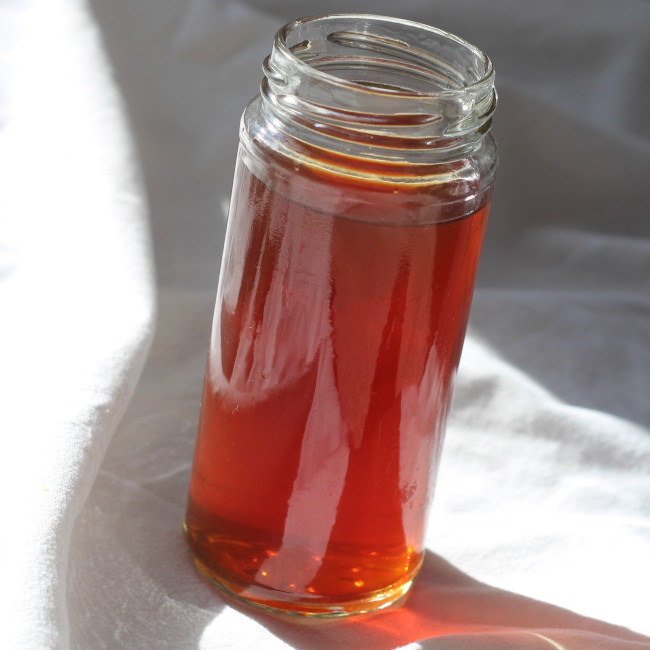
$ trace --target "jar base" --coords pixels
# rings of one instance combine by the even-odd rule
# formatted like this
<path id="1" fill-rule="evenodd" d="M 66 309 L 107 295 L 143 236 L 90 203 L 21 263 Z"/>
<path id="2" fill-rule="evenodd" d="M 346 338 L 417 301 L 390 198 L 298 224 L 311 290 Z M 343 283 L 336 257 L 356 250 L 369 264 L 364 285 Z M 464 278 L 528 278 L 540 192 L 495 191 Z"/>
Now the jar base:
<path id="1" fill-rule="evenodd" d="M 421 568 L 421 563 L 408 575 L 402 580 L 383 589 L 372 592 L 359 599 L 349 600 L 338 600 L 323 598 L 312 598 L 308 600 L 300 595 L 287 593 L 253 584 L 244 584 L 232 579 L 227 578 L 212 568 L 205 565 L 194 553 L 188 545 L 191 559 L 200 574 L 227 596 L 242 604 L 260 609 L 275 615 L 287 616 L 304 620 L 335 619 L 363 614 L 398 606 L 403 603 Z"/>

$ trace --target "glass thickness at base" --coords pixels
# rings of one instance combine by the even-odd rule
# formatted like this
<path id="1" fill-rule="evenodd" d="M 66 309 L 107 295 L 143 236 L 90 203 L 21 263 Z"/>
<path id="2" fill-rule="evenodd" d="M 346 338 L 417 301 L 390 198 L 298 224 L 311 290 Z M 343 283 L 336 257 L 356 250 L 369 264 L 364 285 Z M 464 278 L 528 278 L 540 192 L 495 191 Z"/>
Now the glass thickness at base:
<path id="1" fill-rule="evenodd" d="M 325 593 L 318 593 L 312 588 L 302 589 L 302 592 L 293 585 L 286 591 L 269 587 L 254 581 L 247 582 L 236 576 L 223 567 L 213 566 L 213 555 L 205 557 L 212 565 L 206 565 L 200 555 L 202 550 L 195 537 L 184 523 L 185 538 L 191 558 L 197 570 L 215 586 L 228 596 L 248 606 L 253 606 L 273 614 L 308 619 L 334 619 L 367 613 L 399 605 L 404 601 L 417 576 L 422 565 L 422 555 L 413 558 L 399 580 L 380 589 L 365 591 L 361 590 L 362 582 L 357 580 L 356 593 L 335 596 Z M 300 574 L 299 567 L 296 574 Z"/>

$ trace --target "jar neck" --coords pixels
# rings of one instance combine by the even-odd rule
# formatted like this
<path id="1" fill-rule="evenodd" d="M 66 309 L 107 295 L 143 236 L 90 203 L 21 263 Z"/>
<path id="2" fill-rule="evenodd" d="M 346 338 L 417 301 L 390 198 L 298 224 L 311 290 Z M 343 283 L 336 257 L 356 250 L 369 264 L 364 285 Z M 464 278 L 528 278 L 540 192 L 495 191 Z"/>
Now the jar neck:
<path id="1" fill-rule="evenodd" d="M 396 164 L 429 164 L 457 158 L 475 147 L 489 130 L 496 103 L 493 68 L 489 59 L 477 48 L 457 37 L 437 29 L 409 21 L 366 15 L 329 15 L 293 21 L 280 30 L 275 38 L 271 53 L 264 63 L 261 111 L 278 137 L 287 136 L 305 145 L 341 154 Z"/>

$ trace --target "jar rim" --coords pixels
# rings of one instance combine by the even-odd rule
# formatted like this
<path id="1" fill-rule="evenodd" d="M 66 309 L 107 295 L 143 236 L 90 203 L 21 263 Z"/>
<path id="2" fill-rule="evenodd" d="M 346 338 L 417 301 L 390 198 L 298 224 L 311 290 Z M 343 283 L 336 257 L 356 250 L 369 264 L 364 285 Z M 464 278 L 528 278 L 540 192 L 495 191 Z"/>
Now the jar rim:
<path id="1" fill-rule="evenodd" d="M 397 98 L 426 99 L 442 98 L 455 96 L 459 93 L 476 93 L 494 85 L 494 68 L 491 60 L 481 49 L 453 33 L 416 21 L 373 14 L 351 13 L 334 13 L 305 17 L 291 21 L 278 30 L 274 39 L 274 49 L 290 59 L 300 67 L 301 74 L 307 74 L 315 80 L 321 80 L 339 87 L 365 93 L 385 95 Z M 409 91 L 400 89 L 369 86 L 359 82 L 343 78 L 325 71 L 311 65 L 309 59 L 304 59 L 296 54 L 297 46 L 288 44 L 289 36 L 304 25 L 308 26 L 316 22 L 351 20 L 358 24 L 369 23 L 399 26 L 442 38 L 464 49 L 484 65 L 482 74 L 477 78 L 450 88 L 438 88 L 428 91 Z M 416 50 L 404 41 L 395 38 L 390 45 L 403 47 L 403 52 L 412 54 L 416 51 L 419 56 L 426 53 L 422 50 Z"/>
<path id="2" fill-rule="evenodd" d="M 476 148 L 489 131 L 497 100 L 492 62 L 479 48 L 456 36 L 437 28 L 407 20 L 369 14 L 348 13 L 308 17 L 289 22 L 276 33 L 271 52 L 264 62 L 260 96 L 260 112 L 267 137 L 279 143 L 286 138 L 291 150 L 304 146 L 333 151 L 359 159 L 379 160 L 389 164 L 428 164 L 434 159 L 453 159 Z"/>

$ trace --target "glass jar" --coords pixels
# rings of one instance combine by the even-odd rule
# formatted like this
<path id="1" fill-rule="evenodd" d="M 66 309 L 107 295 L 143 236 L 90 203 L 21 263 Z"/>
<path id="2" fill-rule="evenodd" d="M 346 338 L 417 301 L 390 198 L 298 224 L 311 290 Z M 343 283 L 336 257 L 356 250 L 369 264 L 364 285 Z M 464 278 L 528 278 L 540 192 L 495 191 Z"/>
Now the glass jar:
<path id="1" fill-rule="evenodd" d="M 388 606 L 405 595 L 423 562 L 425 532 L 455 375 L 460 357 L 496 167 L 496 145 L 489 131 L 496 100 L 492 63 L 480 50 L 455 36 L 421 24 L 369 15 L 332 15 L 293 21 L 278 32 L 265 65 L 261 91 L 244 112 L 185 522 L 186 539 L 197 568 L 219 586 L 244 601 L 277 611 L 304 616 L 342 616 Z"/>

